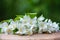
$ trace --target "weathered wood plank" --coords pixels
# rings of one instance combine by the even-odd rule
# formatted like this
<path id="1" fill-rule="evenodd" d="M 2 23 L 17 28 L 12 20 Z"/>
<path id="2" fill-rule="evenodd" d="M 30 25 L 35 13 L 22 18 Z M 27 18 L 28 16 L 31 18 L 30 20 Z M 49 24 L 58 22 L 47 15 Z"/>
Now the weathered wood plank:
<path id="1" fill-rule="evenodd" d="M 31 36 L 24 36 L 12 35 L 0 34 L 0 40 L 60 40 L 60 32 L 56 33 L 48 34 L 35 34 Z"/>

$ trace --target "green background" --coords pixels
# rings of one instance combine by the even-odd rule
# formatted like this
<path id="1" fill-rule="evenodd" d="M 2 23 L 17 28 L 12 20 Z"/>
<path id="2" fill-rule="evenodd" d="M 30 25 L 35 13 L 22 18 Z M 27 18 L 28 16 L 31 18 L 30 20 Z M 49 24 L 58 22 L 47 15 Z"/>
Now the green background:
<path id="1" fill-rule="evenodd" d="M 20 14 L 24 15 L 26 13 L 37 13 L 37 16 L 40 16 L 42 14 L 46 17 L 44 18 L 48 18 L 52 19 L 52 21 L 60 22 L 60 0 L 0 0 L 0 21 L 7 19 L 15 18 L 15 16 Z"/>

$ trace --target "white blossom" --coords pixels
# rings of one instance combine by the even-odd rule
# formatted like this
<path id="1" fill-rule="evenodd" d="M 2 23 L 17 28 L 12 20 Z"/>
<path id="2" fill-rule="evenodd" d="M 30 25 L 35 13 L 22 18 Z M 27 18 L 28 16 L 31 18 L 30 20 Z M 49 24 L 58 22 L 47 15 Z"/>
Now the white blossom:
<path id="1" fill-rule="evenodd" d="M 38 19 L 38 21 L 43 21 L 45 19 L 42 14 Z"/>
<path id="2" fill-rule="evenodd" d="M 9 25 L 8 27 L 12 30 L 15 30 L 13 29 L 17 28 L 17 22 L 15 22 L 12 20 Z"/>
<path id="3" fill-rule="evenodd" d="M 28 16 L 25 15 L 24 17 L 20 19 L 20 24 L 19 22 L 18 27 L 19 31 L 15 33 L 18 34 L 26 34 L 30 35 L 33 34 L 33 27 L 37 27 L 36 25 L 37 21 L 37 17 L 35 17 L 32 19 Z M 34 25 L 35 26 L 33 26 L 33 25 Z"/>
<path id="4" fill-rule="evenodd" d="M 12 29 L 9 29 L 7 21 L 6 23 L 5 21 L 2 25 L 2 32 L 6 34 L 8 34 L 12 33 L 11 30 Z"/>
<path id="5" fill-rule="evenodd" d="M 47 24 L 44 22 L 40 22 L 39 24 L 38 22 L 39 29 L 39 33 L 46 32 L 47 30 Z"/>
<path id="6" fill-rule="evenodd" d="M 2 33 L 9 34 L 13 34 L 13 29 L 14 31 L 17 27 L 18 30 L 14 33 L 16 34 L 23 35 L 23 34 L 28 35 L 32 35 L 34 33 L 39 32 L 37 33 L 49 32 L 47 33 L 57 32 L 59 29 L 59 23 L 53 22 L 52 23 L 51 19 L 45 19 L 42 14 L 38 19 L 36 16 L 33 18 L 32 18 L 28 15 L 24 15 L 26 16 L 20 17 L 20 20 L 15 21 L 12 19 L 10 19 L 9 23 L 6 22 L 0 23 L 0 28 L 2 29 Z M 38 27 L 38 31 L 37 29 Z"/>

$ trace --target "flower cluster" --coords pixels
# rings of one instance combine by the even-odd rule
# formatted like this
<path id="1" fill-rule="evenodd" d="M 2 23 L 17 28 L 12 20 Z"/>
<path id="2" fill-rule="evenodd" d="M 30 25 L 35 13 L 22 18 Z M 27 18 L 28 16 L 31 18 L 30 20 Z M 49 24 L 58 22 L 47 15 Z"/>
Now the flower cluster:
<path id="1" fill-rule="evenodd" d="M 8 22 L 3 22 L 3 23 L 0 23 L 1 32 L 6 34 L 14 34 L 15 33 L 16 34 L 22 35 L 25 34 L 25 35 L 31 35 L 35 33 L 43 33 L 43 32 L 48 32 L 48 33 L 57 32 L 59 30 L 59 26 L 58 25 L 59 25 L 59 23 L 53 22 L 50 19 L 45 19 L 42 14 L 38 19 L 36 16 L 34 18 L 31 18 L 29 15 L 25 15 L 26 16 L 20 17 L 20 19 L 15 21 L 13 19 L 10 19 L 10 22 L 8 23 Z M 16 30 L 15 32 L 13 31 Z M 16 29 L 17 29 L 17 30 Z"/>
<path id="2" fill-rule="evenodd" d="M 38 23 L 39 31 L 37 32 L 41 33 L 45 32 L 49 33 L 56 32 L 59 30 L 59 23 L 53 22 L 52 23 L 51 19 L 45 19 L 42 14 L 38 19 L 38 21 L 37 19 Z"/>

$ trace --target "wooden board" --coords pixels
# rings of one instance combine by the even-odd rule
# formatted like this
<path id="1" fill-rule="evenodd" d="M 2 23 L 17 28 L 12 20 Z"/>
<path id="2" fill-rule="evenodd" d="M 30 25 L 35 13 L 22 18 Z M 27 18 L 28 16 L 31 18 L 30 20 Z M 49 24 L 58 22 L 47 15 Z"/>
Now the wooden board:
<path id="1" fill-rule="evenodd" d="M 60 40 L 60 32 L 56 32 L 58 33 L 46 34 L 35 34 L 31 36 L 22 36 L 16 35 L 12 35 L 0 34 L 0 40 Z"/>

